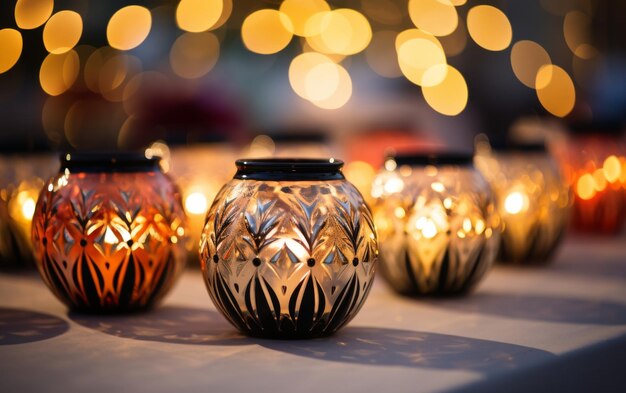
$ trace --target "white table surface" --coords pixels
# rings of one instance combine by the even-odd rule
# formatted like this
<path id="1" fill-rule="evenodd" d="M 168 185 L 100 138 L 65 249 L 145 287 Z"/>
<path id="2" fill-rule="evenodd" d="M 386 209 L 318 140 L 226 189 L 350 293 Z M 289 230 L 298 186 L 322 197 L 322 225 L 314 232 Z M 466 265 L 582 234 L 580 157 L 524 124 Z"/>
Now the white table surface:
<path id="1" fill-rule="evenodd" d="M 495 267 L 472 295 L 461 298 L 417 300 L 396 296 L 379 277 L 362 311 L 349 325 L 333 337 L 313 340 L 285 341 L 253 339 L 240 336 L 214 308 L 205 289 L 199 270 L 189 269 L 160 307 L 148 313 L 125 316 L 87 316 L 71 314 L 55 299 L 35 274 L 0 274 L 0 392 L 176 392 L 386 392 L 574 390 L 626 391 L 626 237 L 606 239 L 568 238 L 551 266 L 535 268 Z"/>

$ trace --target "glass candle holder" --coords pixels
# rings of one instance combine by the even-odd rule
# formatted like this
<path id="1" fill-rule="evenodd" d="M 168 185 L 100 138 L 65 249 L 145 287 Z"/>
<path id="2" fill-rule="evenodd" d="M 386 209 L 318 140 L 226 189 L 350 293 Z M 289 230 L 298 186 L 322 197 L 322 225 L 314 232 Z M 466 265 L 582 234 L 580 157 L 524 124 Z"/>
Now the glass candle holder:
<path id="1" fill-rule="evenodd" d="M 571 137 L 565 150 L 560 152 L 566 180 L 574 192 L 574 203 L 572 219 L 573 229 L 579 232 L 597 234 L 615 234 L 621 231 L 626 220 L 626 146 L 620 134 L 616 133 L 597 133 L 577 132 Z"/>
<path id="2" fill-rule="evenodd" d="M 495 194 L 497 210 L 501 221 L 501 242 L 498 260 L 505 263 L 526 264 L 540 264 L 548 262 L 562 239 L 569 221 L 572 199 L 569 188 L 563 178 L 556 162 L 546 150 L 543 144 L 523 145 L 501 151 L 490 151 L 479 152 L 475 158 L 476 165 L 490 184 Z"/>
<path id="3" fill-rule="evenodd" d="M 50 154 L 42 153 L 27 153 L 23 154 L 0 155 L 0 268 L 7 269 L 18 269 L 34 267 L 33 250 L 30 237 L 33 216 L 37 199 L 45 179 L 53 175 L 56 162 Z"/>
<path id="4" fill-rule="evenodd" d="M 374 276 L 378 252 L 376 236 L 370 211 L 359 192 L 344 177 L 340 170 L 343 162 L 331 159 L 254 159 L 237 161 L 237 174 L 220 191 L 208 213 L 200 247 L 201 266 L 210 296 L 217 307 L 235 327 L 248 335 L 275 338 L 303 338 L 330 335 L 350 321 L 360 309 L 370 290 Z"/>
<path id="5" fill-rule="evenodd" d="M 184 236 L 185 232 L 185 218 L 178 190 L 169 178 L 160 171 L 157 158 L 149 159 L 139 154 L 67 154 L 62 157 L 60 173 L 42 188 L 35 210 L 32 236 L 36 251 L 39 272 L 52 292 L 72 310 L 86 312 L 121 312 L 147 308 L 154 304 L 169 290 L 183 268 L 185 260 Z"/>
<path id="6" fill-rule="evenodd" d="M 183 205 L 187 218 L 187 233 L 189 240 L 187 244 L 187 255 L 188 265 L 197 269 L 198 265 L 198 247 L 207 212 L 214 198 L 224 183 L 232 177 L 235 171 L 231 169 L 229 165 L 224 165 L 225 162 L 232 162 L 236 157 L 234 150 L 230 144 L 223 142 L 217 143 L 204 143 L 182 147 L 171 148 L 171 174 L 180 188 L 182 195 Z M 206 176 L 207 167 L 211 169 L 211 177 Z"/>
<path id="7" fill-rule="evenodd" d="M 374 219 L 378 232 L 380 244 L 381 273 L 391 287 L 401 294 L 412 295 L 442 295 L 465 293 L 475 286 L 489 269 L 496 257 L 499 239 L 499 225 L 493 197 L 489 185 L 473 166 L 471 154 L 453 154 L 423 155 L 403 154 L 387 160 L 384 169 L 378 175 L 372 187 Z"/>

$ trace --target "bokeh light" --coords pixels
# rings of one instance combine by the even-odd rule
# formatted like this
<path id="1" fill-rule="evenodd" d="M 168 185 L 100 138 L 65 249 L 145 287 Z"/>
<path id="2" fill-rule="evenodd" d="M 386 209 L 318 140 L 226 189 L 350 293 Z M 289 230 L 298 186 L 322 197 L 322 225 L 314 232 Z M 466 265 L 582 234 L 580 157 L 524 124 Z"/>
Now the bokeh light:
<path id="1" fill-rule="evenodd" d="M 338 109 L 344 106 L 348 102 L 352 95 L 352 81 L 350 76 L 346 69 L 339 65 L 337 65 L 337 69 L 339 78 L 339 82 L 336 89 L 331 96 L 325 99 L 317 101 L 312 101 L 313 104 L 318 107 L 323 109 L 330 110 Z"/>
<path id="2" fill-rule="evenodd" d="M 408 9 L 410 17 L 415 26 L 436 36 L 445 36 L 451 34 L 457 28 L 458 20 L 458 14 L 456 9 L 450 0 L 410 0 L 408 4 Z"/>
<path id="3" fill-rule="evenodd" d="M 611 155 L 605 159 L 603 165 L 603 169 L 604 175 L 606 179 L 609 183 L 615 183 L 620 179 L 621 175 L 622 166 L 619 158 L 614 155 Z"/>
<path id="4" fill-rule="evenodd" d="M 591 17 L 583 12 L 577 11 L 570 11 L 565 16 L 563 26 L 564 37 L 567 45 L 574 55 L 583 59 L 589 59 L 593 57 L 597 54 L 597 50 L 589 43 L 590 41 Z"/>
<path id="5" fill-rule="evenodd" d="M 23 47 L 23 40 L 20 32 L 14 29 L 6 28 L 0 30 L 0 53 L 3 53 L 0 56 L 0 74 L 5 72 L 12 68 L 18 61 L 21 55 Z"/>
<path id="6" fill-rule="evenodd" d="M 170 51 L 170 64 L 174 73 L 181 77 L 190 79 L 202 77 L 208 73 L 215 65 L 219 57 L 220 49 L 220 45 L 216 36 L 210 32 L 204 32 L 202 33 L 185 33 L 178 38 L 174 43 Z"/>
<path id="7" fill-rule="evenodd" d="M 305 28 L 307 22 L 314 14 L 326 11 L 330 11 L 330 7 L 326 1 L 322 0 L 285 0 L 280 6 L 279 10 L 289 17 L 292 23 L 292 33 L 299 36 L 307 36 L 307 32 Z"/>
<path id="8" fill-rule="evenodd" d="M 120 53 L 111 53 L 111 55 L 102 65 L 99 72 L 98 79 L 99 91 L 103 97 L 109 101 L 116 102 L 122 101 L 124 97 L 124 90 L 126 85 L 137 73 L 141 72 L 142 66 L 141 61 L 136 57 L 131 55 Z"/>
<path id="9" fill-rule="evenodd" d="M 333 91 L 337 89 L 339 82 L 339 72 L 335 66 L 335 64 L 329 57 L 319 53 L 313 52 L 308 52 L 299 55 L 292 60 L 289 69 L 289 80 L 293 90 L 301 97 L 308 100 L 314 99 L 309 94 L 310 85 L 313 79 L 319 79 L 316 77 L 311 78 L 311 82 L 307 82 L 310 73 L 319 66 L 321 71 L 326 71 L 330 70 L 333 80 L 328 81 L 320 80 L 322 86 L 317 87 L 316 90 L 326 91 L 331 89 L 331 94 L 328 94 L 325 98 L 331 95 Z"/>
<path id="10" fill-rule="evenodd" d="M 349 73 L 340 65 L 334 62 L 326 55 L 315 52 L 307 52 L 297 56 L 292 61 L 289 68 L 289 80 L 294 92 L 303 98 L 310 101 L 315 105 L 324 109 L 336 109 L 345 105 L 352 95 L 352 82 Z"/>
<path id="11" fill-rule="evenodd" d="M 43 40 L 46 50 L 53 54 L 59 54 L 67 52 L 77 44 L 82 34 L 83 24 L 81 16 L 76 12 L 68 10 L 64 10 L 56 13 L 49 18 L 43 30 Z"/>
<path id="12" fill-rule="evenodd" d="M 369 66 L 379 75 L 388 78 L 394 78 L 402 76 L 402 72 L 399 67 L 395 50 L 395 43 L 397 35 L 397 32 L 385 30 L 374 32 L 370 45 L 366 48 L 365 55 Z"/>
<path id="13" fill-rule="evenodd" d="M 407 79 L 420 86 L 433 86 L 442 82 L 446 76 L 447 69 L 445 66 L 447 63 L 444 51 L 440 44 L 438 45 L 431 40 L 423 38 L 412 38 L 402 43 L 398 48 L 398 61 L 400 68 Z M 444 67 L 435 67 L 442 65 Z"/>
<path id="14" fill-rule="evenodd" d="M 329 52 L 345 55 L 350 55 L 358 53 L 364 50 L 370 42 L 372 35 L 371 28 L 366 18 L 360 13 L 354 10 L 344 8 L 325 13 L 321 21 L 322 25 L 320 29 L 320 38 Z"/>
<path id="15" fill-rule="evenodd" d="M 44 24 L 50 17 L 52 13 L 54 4 L 53 0 L 17 0 L 15 7 L 15 19 L 17 26 L 21 29 L 34 29 Z"/>
<path id="16" fill-rule="evenodd" d="M 425 100 L 433 109 L 442 114 L 450 116 L 455 116 L 464 110 L 466 106 L 468 98 L 468 92 L 467 85 L 463 76 L 458 70 L 451 66 L 440 65 L 435 67 L 446 67 L 445 79 L 441 83 L 434 86 L 424 86 L 422 90 Z M 438 69 L 436 72 L 439 73 Z"/>
<path id="17" fill-rule="evenodd" d="M 108 41 L 110 46 L 116 49 L 123 50 L 130 50 L 140 45 L 147 37 L 150 31 L 152 23 L 152 17 L 150 11 L 144 7 L 135 5 L 131 5 L 118 10 L 111 18 L 108 23 L 106 32 Z"/>
<path id="18" fill-rule="evenodd" d="M 507 16 L 501 11 L 493 6 L 483 5 L 479 5 L 470 9 L 467 16 L 467 28 L 472 39 L 480 46 L 485 49 L 493 51 L 500 51 L 505 49 L 510 45 L 512 37 L 512 28 Z"/>
<path id="19" fill-rule="evenodd" d="M 243 23 L 241 30 L 242 38 L 245 45 L 250 51 L 261 54 L 271 54 L 276 53 L 285 48 L 289 43 L 293 36 L 293 26 L 291 21 L 287 15 L 277 10 L 264 9 L 255 12 L 247 16 Z"/>
<path id="20" fill-rule="evenodd" d="M 399 3 L 393 0 L 361 0 L 362 10 L 369 19 L 381 24 L 391 26 L 395 26 L 401 23 L 405 13 L 399 5 Z"/>
<path id="21" fill-rule="evenodd" d="M 226 5 L 226 8 L 223 0 L 181 0 L 176 9 L 176 21 L 180 29 L 190 32 L 203 32 L 218 27 L 219 23 L 223 24 L 232 11 L 232 2 Z"/>
<path id="22" fill-rule="evenodd" d="M 571 112 L 575 104 L 576 96 L 574 85 L 570 77 L 565 70 L 555 65 L 545 65 L 538 71 L 535 84 L 536 88 L 536 92 L 540 102 L 545 109 L 552 114 L 559 117 L 563 117 Z"/>
<path id="23" fill-rule="evenodd" d="M 69 51 L 61 54 L 49 54 L 44 60 L 40 68 L 39 78 L 42 89 L 49 95 L 54 96 L 62 94 L 72 86 L 78 76 L 80 65 L 80 61 L 78 55 L 73 49 Z"/>
<path id="24" fill-rule="evenodd" d="M 531 88 L 535 88 L 535 85 L 537 73 L 542 66 L 551 64 L 551 58 L 545 49 L 536 42 L 528 40 L 523 40 L 515 43 L 512 48 L 511 53 L 511 66 L 516 77 L 525 85 Z"/>
<path id="25" fill-rule="evenodd" d="M 459 19 L 458 25 L 454 32 L 449 35 L 441 37 L 439 39 L 444 49 L 445 54 L 449 57 L 456 56 L 462 53 L 466 47 L 468 34 L 465 24 L 462 19 Z"/>

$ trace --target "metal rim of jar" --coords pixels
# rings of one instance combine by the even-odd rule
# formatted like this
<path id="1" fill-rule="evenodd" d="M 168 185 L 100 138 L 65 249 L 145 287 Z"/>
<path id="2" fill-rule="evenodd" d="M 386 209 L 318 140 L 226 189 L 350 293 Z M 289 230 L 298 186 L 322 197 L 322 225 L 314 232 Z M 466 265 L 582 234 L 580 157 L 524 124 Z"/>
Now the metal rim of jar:
<path id="1" fill-rule="evenodd" d="M 304 158 L 254 158 L 252 159 L 242 159 L 236 160 L 237 172 L 233 178 L 243 180 L 271 180 L 275 181 L 288 180 L 340 180 L 345 178 L 341 170 L 343 166 L 343 161 L 332 158 L 326 159 Z"/>
<path id="2" fill-rule="evenodd" d="M 472 166 L 474 156 L 472 152 L 439 152 L 435 153 L 398 153 L 389 157 L 392 160 L 399 166 L 407 165 L 410 166 Z"/>
<path id="3" fill-rule="evenodd" d="M 60 158 L 61 163 L 60 172 L 67 170 L 71 172 L 98 173 L 133 172 L 152 172 L 161 170 L 159 165 L 161 158 L 156 156 L 148 158 L 143 152 L 72 152 L 62 154 Z"/>

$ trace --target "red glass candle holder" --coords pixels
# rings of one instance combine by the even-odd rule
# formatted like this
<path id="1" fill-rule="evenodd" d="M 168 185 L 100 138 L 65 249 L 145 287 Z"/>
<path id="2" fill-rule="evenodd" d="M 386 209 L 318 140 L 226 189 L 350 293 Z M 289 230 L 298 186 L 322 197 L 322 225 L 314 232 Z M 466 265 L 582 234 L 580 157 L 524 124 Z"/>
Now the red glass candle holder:
<path id="1" fill-rule="evenodd" d="M 142 155 L 129 153 L 125 154 L 67 154 L 62 157 L 60 173 L 44 186 L 36 206 L 32 233 L 33 243 L 36 249 L 38 269 L 45 282 L 55 295 L 73 310 L 87 312 L 116 312 L 137 310 L 149 307 L 154 304 L 169 290 L 184 266 L 185 256 L 184 240 L 185 230 L 185 218 L 178 190 L 169 178 L 160 171 L 157 159 L 147 159 Z"/>
<path id="2" fill-rule="evenodd" d="M 574 230 L 581 232 L 601 234 L 614 234 L 620 232 L 626 219 L 626 146 L 620 134 L 596 133 L 598 134 L 574 134 L 569 142 L 562 161 L 566 178 L 574 192 L 574 204 L 572 221 Z"/>

